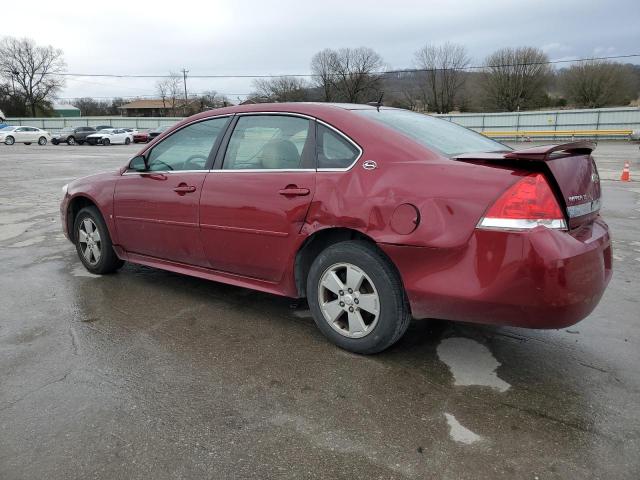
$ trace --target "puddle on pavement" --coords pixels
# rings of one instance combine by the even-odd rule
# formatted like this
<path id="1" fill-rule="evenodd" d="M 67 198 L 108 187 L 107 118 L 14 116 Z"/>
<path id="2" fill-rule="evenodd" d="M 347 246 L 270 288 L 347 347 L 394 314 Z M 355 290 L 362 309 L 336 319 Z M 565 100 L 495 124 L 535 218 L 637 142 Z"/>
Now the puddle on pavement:
<path id="1" fill-rule="evenodd" d="M 491 387 L 501 392 L 505 392 L 510 388 L 510 384 L 500 379 L 496 373 L 496 369 L 501 365 L 495 358 L 487 347 L 476 341 L 468 338 L 454 337 L 443 340 L 437 348 L 438 358 L 447 365 L 454 378 L 454 386 L 470 386 L 474 385 Z"/>
<path id="2" fill-rule="evenodd" d="M 42 242 L 45 240 L 45 236 L 38 236 L 22 241 L 9 245 L 9 247 L 14 248 L 21 248 L 34 245 Z"/>
<path id="3" fill-rule="evenodd" d="M 444 413 L 449 427 L 449 434 L 452 440 L 469 445 L 482 440 L 482 437 L 478 435 L 472 431 L 461 425 L 453 415 L 448 413 Z"/>
<path id="4" fill-rule="evenodd" d="M 296 317 L 306 319 L 311 319 L 313 318 L 311 313 L 310 310 L 306 309 L 307 310 L 294 310 L 293 313 Z"/>
<path id="5" fill-rule="evenodd" d="M 86 268 L 81 264 L 76 266 L 71 270 L 71 274 L 76 277 L 98 278 L 100 278 L 100 275 L 93 274 L 86 270 Z"/>

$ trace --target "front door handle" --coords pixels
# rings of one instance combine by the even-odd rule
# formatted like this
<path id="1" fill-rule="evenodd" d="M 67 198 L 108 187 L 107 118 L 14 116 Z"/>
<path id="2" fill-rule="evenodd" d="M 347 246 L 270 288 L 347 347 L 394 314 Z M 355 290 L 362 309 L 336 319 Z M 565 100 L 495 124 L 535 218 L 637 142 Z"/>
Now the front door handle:
<path id="1" fill-rule="evenodd" d="M 194 186 L 189 186 L 183 183 L 173 189 L 174 191 L 180 195 L 183 195 L 187 193 L 192 193 L 196 191 L 196 187 Z"/>
<path id="2" fill-rule="evenodd" d="M 277 192 L 281 195 L 288 196 L 304 196 L 309 195 L 310 191 L 309 189 L 305 188 L 299 188 L 295 186 L 289 186 L 286 188 L 282 189 Z"/>

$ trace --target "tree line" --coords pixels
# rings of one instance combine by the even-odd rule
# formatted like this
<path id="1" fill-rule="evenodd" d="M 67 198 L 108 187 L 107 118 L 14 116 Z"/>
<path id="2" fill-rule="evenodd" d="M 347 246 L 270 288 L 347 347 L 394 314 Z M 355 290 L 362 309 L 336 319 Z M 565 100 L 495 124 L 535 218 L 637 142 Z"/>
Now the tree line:
<path id="1" fill-rule="evenodd" d="M 312 56 L 310 63 L 311 76 L 286 76 L 257 79 L 247 100 L 257 102 L 311 101 L 365 103 L 383 98 L 383 104 L 427 112 L 446 113 L 453 111 L 515 111 L 548 107 L 555 108 L 566 106 L 592 108 L 627 105 L 638 98 L 640 90 L 640 66 L 603 60 L 582 61 L 565 68 L 555 69 L 542 49 L 531 47 L 504 47 L 487 56 L 481 64 L 472 66 L 467 49 L 462 45 L 447 42 L 442 44 L 427 44 L 414 53 L 411 68 L 391 72 L 380 54 L 368 47 L 332 49 L 325 49 Z M 62 51 L 51 46 L 38 46 L 33 40 L 5 37 L 0 42 L 0 107 L 8 116 L 33 116 L 50 114 L 52 103 L 64 86 L 63 74 L 66 67 Z M 181 115 L 184 108 L 184 78 L 175 72 L 155 83 L 155 91 L 165 110 L 173 115 Z M 121 98 L 106 100 L 80 98 L 71 102 L 85 115 L 118 115 L 125 100 Z M 212 90 L 196 96 L 189 95 L 188 113 L 231 104 L 229 99 Z"/>
<path id="2" fill-rule="evenodd" d="M 384 104 L 422 111 L 445 113 L 453 111 L 516 111 L 548 107 L 562 107 L 595 108 L 627 105 L 638 98 L 640 90 L 640 66 L 601 60 L 581 61 L 569 67 L 555 70 L 543 50 L 534 47 L 502 48 L 488 56 L 480 66 L 471 68 L 471 59 L 464 45 L 445 43 L 440 45 L 428 44 L 415 52 L 412 68 L 384 74 L 385 62 L 381 56 L 370 48 L 326 49 L 314 55 L 311 60 L 312 80 L 296 77 L 280 77 L 255 80 L 251 97 L 254 101 L 332 101 L 356 103 L 375 101 L 384 93 Z"/>

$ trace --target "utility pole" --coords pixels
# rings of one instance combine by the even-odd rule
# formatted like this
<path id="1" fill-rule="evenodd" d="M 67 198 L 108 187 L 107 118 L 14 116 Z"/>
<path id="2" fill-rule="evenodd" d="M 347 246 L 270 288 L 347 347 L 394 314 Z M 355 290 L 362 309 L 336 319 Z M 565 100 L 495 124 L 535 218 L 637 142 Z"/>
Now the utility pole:
<path id="1" fill-rule="evenodd" d="M 183 68 L 182 72 L 183 74 L 184 94 L 184 95 L 183 116 L 187 117 L 186 112 L 188 99 L 187 90 L 187 85 L 186 81 L 187 77 L 187 73 L 190 72 L 184 68 Z"/>

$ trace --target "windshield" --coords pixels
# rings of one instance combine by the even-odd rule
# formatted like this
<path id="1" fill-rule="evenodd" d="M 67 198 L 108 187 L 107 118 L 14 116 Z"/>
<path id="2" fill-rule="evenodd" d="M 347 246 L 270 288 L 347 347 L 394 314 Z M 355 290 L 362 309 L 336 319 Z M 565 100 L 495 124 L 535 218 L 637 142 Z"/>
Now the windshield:
<path id="1" fill-rule="evenodd" d="M 466 153 L 505 151 L 512 150 L 508 147 L 480 134 L 451 122 L 427 115 L 399 109 L 367 109 L 365 110 L 353 110 L 353 112 L 381 123 L 396 130 L 427 147 L 436 150 L 445 155 L 450 157 Z"/>

